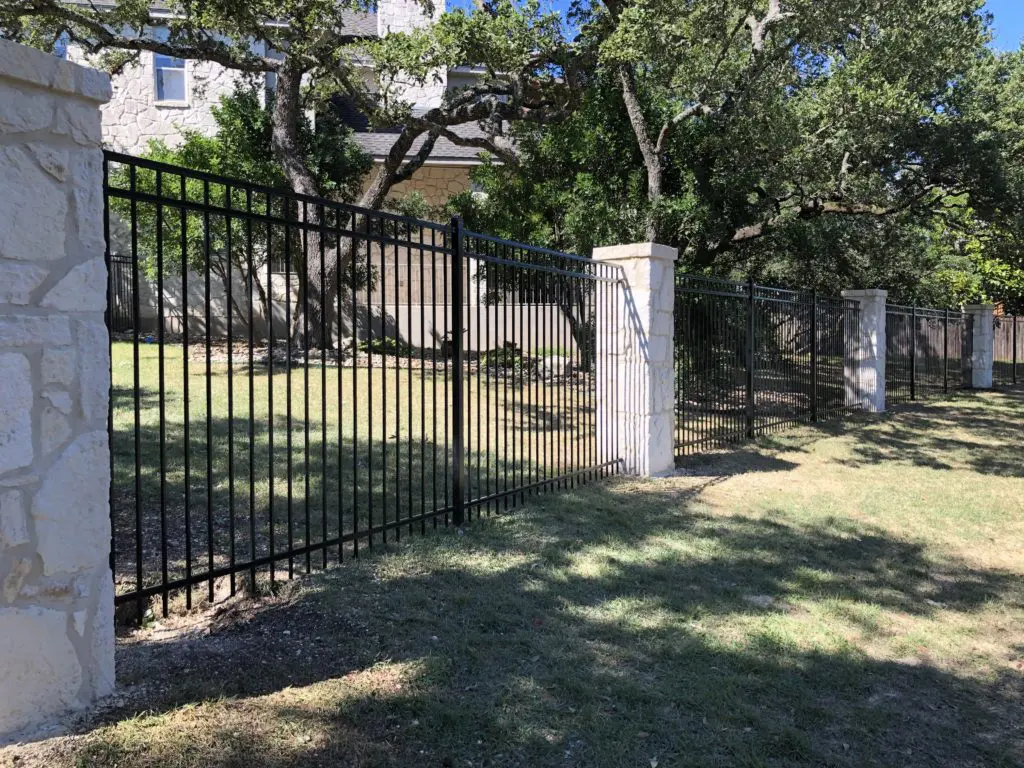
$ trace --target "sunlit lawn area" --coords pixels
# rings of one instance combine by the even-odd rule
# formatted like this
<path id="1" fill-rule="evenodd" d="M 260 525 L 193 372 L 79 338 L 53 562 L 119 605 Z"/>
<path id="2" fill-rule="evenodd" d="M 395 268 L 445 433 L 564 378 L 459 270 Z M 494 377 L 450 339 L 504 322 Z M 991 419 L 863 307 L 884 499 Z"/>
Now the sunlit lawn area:
<path id="1" fill-rule="evenodd" d="M 453 367 L 442 359 L 421 367 L 418 356 L 375 356 L 373 364 L 323 364 L 314 351 L 307 366 L 300 355 L 296 365 L 248 363 L 248 351 L 237 352 L 230 372 L 223 346 L 211 360 L 209 378 L 202 345 L 194 345 L 186 368 L 180 344 L 162 348 L 156 344 L 139 344 L 137 361 L 132 343 L 116 342 L 112 348 L 115 566 L 119 591 L 131 591 L 136 583 L 136 560 L 142 560 L 144 586 L 160 584 L 165 558 L 170 582 L 186 574 L 186 554 L 191 553 L 193 575 L 229 565 L 232 551 L 238 563 L 269 555 L 272 529 L 275 553 L 360 532 L 363 547 L 367 529 L 419 517 L 408 532 L 434 526 L 421 516 L 437 511 L 441 523 L 453 501 L 449 473 L 454 420 Z M 594 380 L 574 373 L 563 382 L 543 381 L 522 371 L 472 365 L 464 378 L 468 499 L 484 497 L 598 463 L 596 435 Z M 291 569 L 338 561 L 337 546 L 296 558 Z M 208 591 L 202 583 L 194 589 L 197 600 Z M 278 572 L 290 569 L 286 560 L 275 563 Z"/>
<path id="2" fill-rule="evenodd" d="M 218 613 L 140 631 L 119 641 L 119 678 L 123 696 L 110 710 L 81 725 L 79 735 L 0 752 L 0 759 L 49 766 L 633 766 L 1020 766 L 1024 755 L 1024 397 L 995 393 L 904 408 L 882 419 L 788 432 L 741 451 L 690 460 L 676 477 L 654 481 L 617 480 L 538 498 L 514 513 L 476 522 L 462 536 L 447 529 L 291 584 L 264 602 L 234 602 Z"/>

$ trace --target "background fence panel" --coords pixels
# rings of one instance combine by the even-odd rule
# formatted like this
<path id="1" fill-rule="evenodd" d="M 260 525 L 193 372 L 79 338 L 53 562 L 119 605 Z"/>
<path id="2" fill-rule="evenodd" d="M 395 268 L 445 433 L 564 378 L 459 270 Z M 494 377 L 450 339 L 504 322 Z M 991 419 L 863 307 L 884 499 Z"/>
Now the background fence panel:
<path id="1" fill-rule="evenodd" d="M 856 302 L 745 283 L 678 274 L 676 280 L 676 453 L 681 457 L 775 431 L 794 424 L 839 417 L 860 406 L 859 370 L 856 366 L 859 337 L 859 306 Z"/>
<path id="2" fill-rule="evenodd" d="M 969 379 L 972 338 L 972 317 L 960 311 L 889 305 L 886 310 L 886 396 L 888 403 L 899 404 L 926 397 L 953 392 L 965 386 Z"/>
<path id="3" fill-rule="evenodd" d="M 1024 362 L 1024 318 L 1005 315 L 996 317 L 994 321 L 993 364 L 993 377 L 996 384 L 1007 386 L 1019 383 L 1022 372 L 1021 366 Z"/>

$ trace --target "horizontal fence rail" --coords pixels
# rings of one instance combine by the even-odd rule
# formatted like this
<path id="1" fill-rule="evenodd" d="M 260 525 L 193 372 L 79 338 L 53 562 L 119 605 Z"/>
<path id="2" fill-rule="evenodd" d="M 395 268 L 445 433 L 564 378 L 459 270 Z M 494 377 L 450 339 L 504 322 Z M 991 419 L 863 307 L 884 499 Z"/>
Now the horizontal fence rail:
<path id="1" fill-rule="evenodd" d="M 970 385 L 973 321 L 971 315 L 959 311 L 895 305 L 886 306 L 886 398 L 889 403 L 900 404 L 926 397 L 949 393 Z"/>
<path id="2" fill-rule="evenodd" d="M 1017 385 L 1021 374 L 1020 366 L 1024 361 L 1024 318 L 1005 315 L 995 317 L 994 322 L 993 357 L 993 378 L 995 383 L 1002 385 Z"/>
<path id="3" fill-rule="evenodd" d="M 365 209 L 108 152 L 104 168 L 109 272 L 108 322 L 111 332 L 112 564 L 118 603 L 134 603 L 138 619 L 156 597 L 165 616 L 175 600 L 186 606 L 310 571 L 426 530 L 512 507 L 529 495 L 566 487 L 617 471 L 615 436 L 597 428 L 597 363 L 596 326 L 611 313 L 619 274 L 609 265 L 464 231 L 457 220 L 445 225 Z"/>
<path id="4" fill-rule="evenodd" d="M 675 321 L 676 393 L 676 454 L 681 457 L 766 434 L 794 424 L 840 417 L 860 407 L 859 352 L 859 303 L 853 301 L 738 282 L 679 274 L 676 278 Z"/>

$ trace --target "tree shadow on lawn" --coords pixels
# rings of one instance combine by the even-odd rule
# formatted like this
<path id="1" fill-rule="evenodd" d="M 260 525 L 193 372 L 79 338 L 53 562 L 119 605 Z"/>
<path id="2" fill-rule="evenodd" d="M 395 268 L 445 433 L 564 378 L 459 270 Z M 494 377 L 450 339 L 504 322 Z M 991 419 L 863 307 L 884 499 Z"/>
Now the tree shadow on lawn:
<path id="1" fill-rule="evenodd" d="M 283 596 L 258 604 L 239 603 L 216 619 L 209 636 L 182 636 L 164 643 L 135 638 L 118 651 L 120 684 L 145 689 L 141 699 L 111 716 L 123 718 L 137 711 L 167 713 L 172 720 L 158 744 L 151 727 L 131 737 L 99 732 L 82 755 L 97 765 L 159 765 L 185 755 L 201 765 L 635 766 L 639 765 L 848 766 L 1019 765 L 1024 756 L 1019 713 L 1024 684 L 1018 672 L 994 669 L 984 678 L 942 670 L 917 657 L 900 662 L 871 657 L 824 618 L 816 636 L 800 644 L 786 627 L 806 616 L 806 603 L 823 612 L 836 600 L 876 613 L 857 628 L 880 637 L 899 632 L 885 613 L 933 618 L 940 609 L 967 616 L 995 603 L 1017 611 L 1024 603 L 1024 587 L 1016 573 L 976 569 L 865 525 L 835 519 L 804 526 L 748 516 L 707 516 L 687 493 L 618 481 L 539 499 L 513 516 L 476 523 L 463 536 L 450 532 L 295 583 Z"/>
<path id="2" fill-rule="evenodd" d="M 867 415 L 852 417 L 849 421 L 815 425 L 788 436 L 784 434 L 758 440 L 761 447 L 781 451 L 804 451 L 813 443 L 825 437 L 853 435 L 852 458 L 839 460 L 841 464 L 854 468 L 893 462 L 934 469 L 965 468 L 980 474 L 1008 477 L 1024 477 L 1024 464 L 1019 451 L 1021 436 L 1024 432 L 1024 389 L 983 393 L 964 392 L 948 400 L 915 402 L 891 407 L 881 418 Z"/>

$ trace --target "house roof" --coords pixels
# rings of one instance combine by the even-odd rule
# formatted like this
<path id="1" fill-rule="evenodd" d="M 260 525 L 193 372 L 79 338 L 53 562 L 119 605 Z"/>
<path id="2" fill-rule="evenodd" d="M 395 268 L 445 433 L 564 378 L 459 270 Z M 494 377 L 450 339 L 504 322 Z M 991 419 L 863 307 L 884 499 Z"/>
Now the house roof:
<path id="1" fill-rule="evenodd" d="M 401 126 L 382 129 L 372 129 L 365 115 L 358 111 L 350 101 L 343 97 L 336 97 L 332 102 L 343 122 L 353 130 L 353 139 L 365 152 L 378 160 L 382 160 L 388 153 L 402 131 Z M 437 140 L 428 162 L 456 162 L 468 165 L 479 163 L 480 148 L 455 144 L 442 137 Z M 487 135 L 476 122 L 452 126 L 452 132 L 459 136 L 470 138 L 483 138 Z M 421 147 L 425 137 L 420 137 L 413 143 L 408 155 L 414 155 Z"/>

